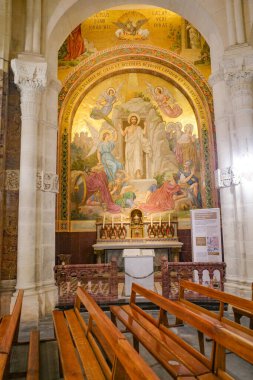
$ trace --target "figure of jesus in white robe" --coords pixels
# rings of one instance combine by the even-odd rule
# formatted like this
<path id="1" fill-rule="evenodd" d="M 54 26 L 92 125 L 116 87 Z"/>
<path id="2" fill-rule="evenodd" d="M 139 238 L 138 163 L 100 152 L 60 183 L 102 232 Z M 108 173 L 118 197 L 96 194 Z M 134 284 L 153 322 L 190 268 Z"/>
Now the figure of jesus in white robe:
<path id="1" fill-rule="evenodd" d="M 151 145 L 149 141 L 145 136 L 146 132 L 146 125 L 143 130 L 139 125 L 139 115 L 131 113 L 128 118 L 129 125 L 123 130 L 121 130 L 122 134 L 125 138 L 125 170 L 131 178 L 137 178 L 139 179 L 143 177 L 143 168 L 144 164 L 143 159 L 143 152 L 147 153 L 151 158 L 152 154 L 152 150 Z"/>

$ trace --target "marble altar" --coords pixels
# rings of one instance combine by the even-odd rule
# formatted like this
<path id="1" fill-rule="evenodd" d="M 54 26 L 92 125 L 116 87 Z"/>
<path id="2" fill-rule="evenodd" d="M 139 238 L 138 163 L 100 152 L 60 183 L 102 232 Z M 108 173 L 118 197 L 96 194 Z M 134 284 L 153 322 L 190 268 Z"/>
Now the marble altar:
<path id="1" fill-rule="evenodd" d="M 150 290 L 154 290 L 154 266 L 153 262 L 155 254 L 153 249 L 146 249 L 134 248 L 132 249 L 124 249 L 123 253 L 125 272 L 125 285 L 124 292 L 125 296 L 130 296 L 131 292 L 131 287 L 133 282 L 141 285 Z"/>

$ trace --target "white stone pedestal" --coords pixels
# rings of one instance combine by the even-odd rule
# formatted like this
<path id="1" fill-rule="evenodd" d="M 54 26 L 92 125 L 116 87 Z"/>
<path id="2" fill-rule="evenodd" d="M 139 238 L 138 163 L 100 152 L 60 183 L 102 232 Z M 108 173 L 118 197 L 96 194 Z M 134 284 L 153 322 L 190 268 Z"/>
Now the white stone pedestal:
<path id="1" fill-rule="evenodd" d="M 125 296 L 130 296 L 132 283 L 137 283 L 150 290 L 154 290 L 154 275 L 153 262 L 155 254 L 153 249 L 124 249 L 123 253 L 125 270 Z"/>

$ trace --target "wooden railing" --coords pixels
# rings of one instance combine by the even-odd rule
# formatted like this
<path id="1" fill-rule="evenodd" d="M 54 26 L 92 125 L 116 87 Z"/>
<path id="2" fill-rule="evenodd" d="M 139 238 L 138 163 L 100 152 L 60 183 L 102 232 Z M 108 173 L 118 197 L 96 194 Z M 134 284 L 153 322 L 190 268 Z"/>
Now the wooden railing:
<path id="1" fill-rule="evenodd" d="M 177 299 L 179 294 L 179 281 L 183 279 L 195 282 L 204 285 L 224 291 L 225 272 L 226 264 L 223 262 L 212 262 L 214 263 L 206 262 L 168 262 L 167 258 L 162 258 L 161 262 L 162 282 L 162 295 L 167 298 L 173 299 Z M 194 299 L 195 298 L 199 298 L 199 295 L 194 294 L 190 292 L 186 297 Z"/>
<path id="2" fill-rule="evenodd" d="M 118 282 L 124 282 L 122 275 L 118 277 L 118 272 L 116 259 L 112 259 L 111 263 L 107 264 L 80 264 L 56 265 L 54 269 L 56 286 L 58 287 L 58 306 L 68 306 L 73 305 L 77 286 L 83 286 L 98 303 L 108 303 L 118 301 Z M 180 279 L 185 279 L 218 289 L 224 290 L 225 272 L 226 263 L 214 263 L 172 262 L 168 262 L 167 258 L 162 258 L 161 263 L 161 275 L 155 275 L 155 281 L 161 282 L 162 291 L 162 295 L 173 300 L 178 298 L 178 289 Z M 186 297 L 193 299 L 198 299 L 198 296 L 189 292 Z"/>
<path id="3" fill-rule="evenodd" d="M 82 264 L 56 265 L 54 268 L 55 281 L 58 288 L 58 306 L 64 306 L 73 305 L 76 292 L 78 286 L 83 286 L 86 291 L 99 303 L 105 303 L 117 300 L 118 298 L 118 279 L 117 275 L 118 273 L 116 260 L 112 260 L 110 264 Z"/>

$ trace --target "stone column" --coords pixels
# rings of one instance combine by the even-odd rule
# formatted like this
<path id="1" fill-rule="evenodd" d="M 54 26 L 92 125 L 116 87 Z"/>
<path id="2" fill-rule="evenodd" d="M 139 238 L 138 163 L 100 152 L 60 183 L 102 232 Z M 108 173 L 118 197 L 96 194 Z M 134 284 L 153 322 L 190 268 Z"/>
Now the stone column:
<path id="1" fill-rule="evenodd" d="M 236 42 L 235 23 L 235 19 L 233 6 L 233 2 L 230 0 L 226 0 L 226 7 L 227 21 L 228 39 L 229 46 L 231 46 L 235 44 Z"/>
<path id="2" fill-rule="evenodd" d="M 224 78 L 224 74 L 223 69 L 212 75 L 209 80 L 209 82 L 213 89 L 213 95 L 215 115 L 216 138 L 217 144 L 218 168 L 221 169 L 232 166 L 233 162 L 233 114 L 232 107 L 228 99 L 229 95 Z M 234 207 L 235 201 L 235 187 L 229 187 L 219 189 L 220 195 L 221 213 L 224 256 L 224 260 L 227 264 L 227 278 L 235 278 L 237 266 L 236 261 L 238 250 L 238 236 L 234 233 L 237 229 L 237 215 Z"/>
<path id="3" fill-rule="evenodd" d="M 40 54 L 41 36 L 41 0 L 26 0 L 26 25 L 25 48 L 25 52 L 36 54 Z"/>
<path id="4" fill-rule="evenodd" d="M 45 315 L 51 312 L 55 305 L 57 294 L 57 289 L 55 286 L 54 273 L 53 268 L 55 264 L 55 210 L 56 194 L 58 191 L 58 176 L 56 173 L 57 161 L 57 140 L 58 122 L 57 118 L 58 96 L 61 87 L 61 83 L 56 80 L 49 80 L 47 87 L 43 94 L 38 137 L 39 139 L 38 154 L 39 160 L 38 167 L 41 179 L 38 183 L 39 190 L 37 196 L 37 247 L 36 249 L 39 260 L 38 270 L 38 279 L 40 287 L 40 315 Z"/>
<path id="5" fill-rule="evenodd" d="M 236 35 L 236 39 L 238 44 L 246 43 L 245 42 L 245 37 L 244 24 L 243 15 L 242 4 L 242 0 L 234 0 L 234 13 L 235 17 Z"/>
<path id="6" fill-rule="evenodd" d="M 246 66 L 245 64 L 238 68 L 228 69 L 225 74 L 226 82 L 230 91 L 230 95 L 232 102 L 234 130 L 233 165 L 237 169 L 241 179 L 240 185 L 235 187 L 235 197 L 234 208 L 237 218 L 237 224 L 234 233 L 239 242 L 235 258 L 228 254 L 227 261 L 228 268 L 233 268 L 234 275 L 226 277 L 228 281 L 227 286 L 235 288 L 253 281 L 253 203 L 252 199 L 253 189 L 253 172 L 252 168 L 253 152 L 253 69 L 242 69 Z"/>
<path id="7" fill-rule="evenodd" d="M 11 65 L 14 73 L 14 80 L 21 92 L 21 147 L 20 170 L 19 205 L 18 237 L 17 282 L 16 289 L 25 289 L 25 297 L 23 309 L 23 319 L 29 320 L 38 320 L 39 314 L 38 296 L 36 292 L 36 211 L 36 186 L 37 164 L 37 140 L 38 120 L 41 97 L 41 90 L 45 87 L 46 81 L 46 71 L 47 65 L 42 57 L 20 55 L 19 58 L 11 61 Z"/>
<path id="8" fill-rule="evenodd" d="M 25 47 L 25 52 L 32 52 L 33 42 L 33 0 L 26 0 L 26 28 Z"/>
<path id="9" fill-rule="evenodd" d="M 41 0 L 35 0 L 34 5 L 34 17 L 33 36 L 33 52 L 39 54 L 41 50 L 40 47 L 41 43 L 40 38 L 41 40 Z"/>

